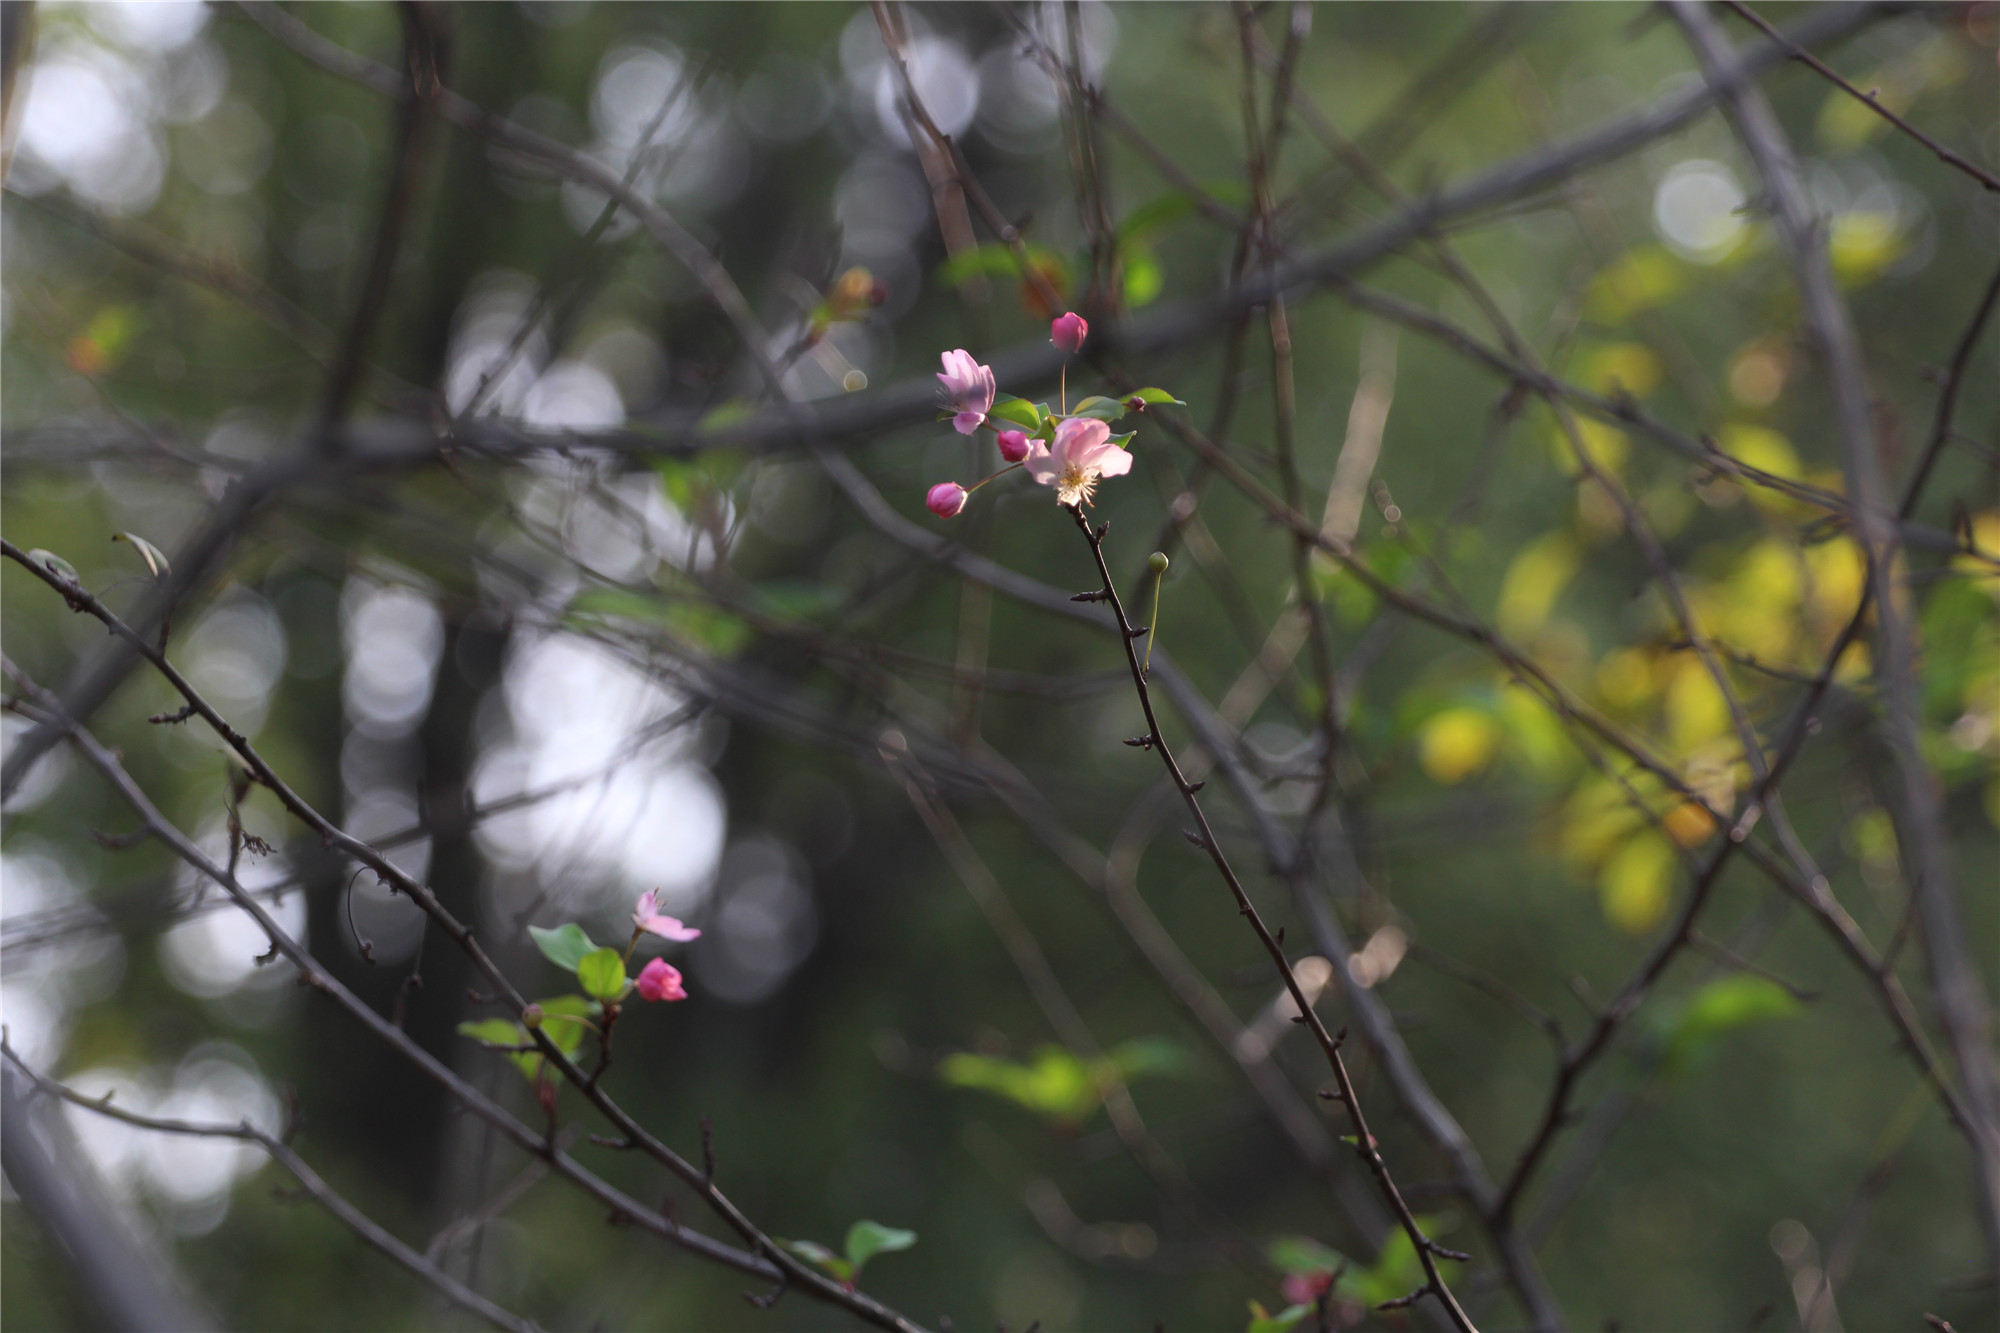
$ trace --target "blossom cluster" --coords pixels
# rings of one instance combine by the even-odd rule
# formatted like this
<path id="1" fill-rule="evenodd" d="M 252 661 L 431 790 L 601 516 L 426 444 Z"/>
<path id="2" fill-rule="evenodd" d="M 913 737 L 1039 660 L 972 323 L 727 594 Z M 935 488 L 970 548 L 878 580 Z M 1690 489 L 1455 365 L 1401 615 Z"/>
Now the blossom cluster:
<path id="1" fill-rule="evenodd" d="M 1129 473 L 1133 460 L 1126 447 L 1132 433 L 1114 436 L 1109 423 L 1150 403 L 1179 402 L 1161 389 L 1143 389 L 1123 400 L 1098 396 L 1086 397 L 1069 412 L 1066 391 L 1059 410 L 999 393 L 993 371 L 962 348 L 943 353 L 939 376 L 943 417 L 963 436 L 992 429 L 1000 453 L 1008 466 L 968 487 L 953 480 L 936 483 L 927 490 L 926 506 L 940 518 L 953 518 L 963 511 L 973 491 L 1019 467 L 1036 482 L 1053 489 L 1058 503 L 1069 508 L 1090 504 L 1099 481 Z M 1088 335 L 1088 322 L 1072 311 L 1052 321 L 1050 342 L 1067 355 L 1078 354 Z"/>

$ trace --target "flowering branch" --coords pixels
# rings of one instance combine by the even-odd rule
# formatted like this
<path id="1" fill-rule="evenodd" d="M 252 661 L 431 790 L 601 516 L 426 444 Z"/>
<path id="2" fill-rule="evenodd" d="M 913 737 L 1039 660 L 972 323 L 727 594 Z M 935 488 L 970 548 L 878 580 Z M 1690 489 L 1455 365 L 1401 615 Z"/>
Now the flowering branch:
<path id="1" fill-rule="evenodd" d="M 1347 1029 L 1337 1035 L 1329 1033 L 1299 981 L 1278 938 L 1272 934 L 1231 867 L 1197 798 L 1202 784 L 1188 781 L 1158 727 L 1145 671 L 1134 644 L 1145 628 L 1129 624 L 1103 553 L 1103 540 L 1109 523 L 1093 528 L 1077 504 L 1066 505 L 1089 546 L 1103 583 L 1100 589 L 1079 596 L 1108 603 L 1120 632 L 1134 685 L 1149 728 L 1145 736 L 1134 739 L 1143 748 L 1154 749 L 1196 823 L 1188 838 L 1205 851 L 1273 963 L 1299 1014 L 1296 1020 L 1309 1028 L 1335 1077 L 1339 1090 L 1320 1095 L 1343 1104 L 1354 1130 L 1354 1146 L 1414 1246 L 1428 1279 L 1423 1290 L 1435 1295 L 1460 1333 L 1477 1333 L 1437 1266 L 1437 1257 L 1466 1258 L 1440 1246 L 1424 1233 L 1395 1183 L 1371 1133 L 1339 1050 Z"/>

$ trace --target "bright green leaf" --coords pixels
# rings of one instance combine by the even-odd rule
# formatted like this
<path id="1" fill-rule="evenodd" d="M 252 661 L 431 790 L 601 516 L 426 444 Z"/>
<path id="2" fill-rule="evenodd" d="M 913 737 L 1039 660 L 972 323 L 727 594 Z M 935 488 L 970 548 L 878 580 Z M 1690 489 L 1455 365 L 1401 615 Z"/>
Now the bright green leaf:
<path id="1" fill-rule="evenodd" d="M 1072 1053 L 1057 1046 L 1041 1047 L 1030 1065 L 966 1053 L 953 1054 L 939 1064 L 939 1074 L 947 1084 L 993 1092 L 1037 1113 L 1057 1120 L 1078 1121 L 1088 1115 L 1100 1101 L 1100 1090 L 1088 1067 Z"/>
<path id="2" fill-rule="evenodd" d="M 622 995 L 628 982 L 623 958 L 616 948 L 604 947 L 595 950 L 582 958 L 576 968 L 576 974 L 585 991 L 600 1000 L 615 1001 Z"/>
<path id="3" fill-rule="evenodd" d="M 1042 416 L 1035 405 L 1027 400 L 1006 395 L 997 395 L 989 416 L 1023 427 L 1032 432 L 1040 428 Z"/>
<path id="4" fill-rule="evenodd" d="M 1120 400 L 1094 395 L 1080 400 L 1071 411 L 1073 416 L 1088 417 L 1108 422 L 1117 420 L 1126 414 L 1125 404 Z"/>
<path id="5" fill-rule="evenodd" d="M 543 1031 L 555 1046 L 566 1055 L 573 1055 L 580 1046 L 588 1028 L 584 1020 L 593 1019 L 601 1012 L 601 1006 L 582 995 L 569 994 L 539 1001 L 544 1014 Z"/>
<path id="6" fill-rule="evenodd" d="M 1185 407 L 1186 403 L 1165 390 L 1157 387 L 1145 387 L 1125 396 L 1128 401 L 1135 397 L 1149 404 L 1170 404 Z"/>
<path id="7" fill-rule="evenodd" d="M 528 931 L 537 946 L 548 960 L 565 971 L 576 972 L 583 959 L 598 948 L 576 923 L 568 923 L 553 930 L 530 926 Z"/>
<path id="8" fill-rule="evenodd" d="M 1753 974 L 1739 973 L 1713 980 L 1696 991 L 1665 1026 L 1665 1064 L 1670 1073 L 1683 1072 L 1704 1057 L 1719 1039 L 1733 1031 L 1755 1023 L 1794 1016 L 1803 1008 L 1799 1000 L 1773 981 Z"/>
<path id="9" fill-rule="evenodd" d="M 845 1243 L 846 1258 L 857 1275 L 871 1258 L 877 1254 L 909 1249 L 917 1242 L 917 1236 L 914 1231 L 892 1228 L 866 1219 L 855 1222 L 848 1232 Z"/>
<path id="10" fill-rule="evenodd" d="M 1136 250 L 1128 255 L 1123 266 L 1123 296 L 1127 307 L 1136 308 L 1149 304 L 1159 296 L 1165 285 L 1164 270 L 1156 256 L 1148 250 Z"/>

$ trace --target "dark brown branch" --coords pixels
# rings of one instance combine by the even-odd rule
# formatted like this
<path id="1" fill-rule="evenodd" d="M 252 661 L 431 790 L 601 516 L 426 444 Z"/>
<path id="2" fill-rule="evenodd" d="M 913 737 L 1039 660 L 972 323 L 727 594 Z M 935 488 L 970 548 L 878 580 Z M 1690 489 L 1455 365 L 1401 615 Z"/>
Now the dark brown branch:
<path id="1" fill-rule="evenodd" d="M 1931 151 L 1940 161 L 1961 171 L 1989 191 L 2000 192 L 2000 178 L 1939 143 L 1883 104 L 1874 92 L 1864 93 L 1840 76 L 1822 61 L 1794 43 L 1760 16 L 1742 0 L 1723 0 L 1729 8 L 1759 29 L 1767 38 L 1784 47 L 1790 59 L 1803 63 L 1906 135 Z"/>

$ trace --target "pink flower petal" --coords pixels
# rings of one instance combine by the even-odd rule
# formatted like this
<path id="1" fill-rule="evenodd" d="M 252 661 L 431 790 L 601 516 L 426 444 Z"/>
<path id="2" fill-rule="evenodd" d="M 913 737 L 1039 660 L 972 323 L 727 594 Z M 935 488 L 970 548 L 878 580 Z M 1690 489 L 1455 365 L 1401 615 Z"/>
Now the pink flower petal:
<path id="1" fill-rule="evenodd" d="M 969 492 L 956 482 L 942 482 L 931 487 L 927 493 L 926 506 L 940 518 L 953 518 L 965 508 Z"/>
<path id="2" fill-rule="evenodd" d="M 678 918 L 662 915 L 655 915 L 636 922 L 641 931 L 677 942 L 686 942 L 699 938 L 702 932 L 696 928 L 686 927 Z"/>
<path id="3" fill-rule="evenodd" d="M 683 1000 L 688 998 L 681 973 L 662 959 L 654 958 L 648 962 L 635 979 L 635 988 L 642 998 L 650 1002 Z"/>

